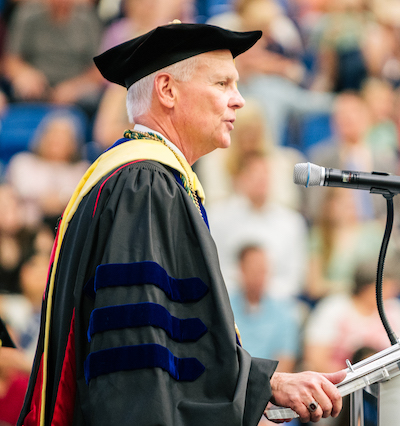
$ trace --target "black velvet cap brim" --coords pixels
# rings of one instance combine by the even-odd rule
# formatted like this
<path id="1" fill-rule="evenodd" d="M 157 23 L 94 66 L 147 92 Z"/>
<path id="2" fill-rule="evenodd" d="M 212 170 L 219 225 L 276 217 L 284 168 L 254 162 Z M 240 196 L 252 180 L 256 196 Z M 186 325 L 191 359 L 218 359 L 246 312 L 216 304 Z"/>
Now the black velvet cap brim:
<path id="1" fill-rule="evenodd" d="M 187 24 L 179 23 L 158 27 L 145 34 L 116 46 L 95 57 L 94 61 L 101 74 L 109 81 L 129 88 L 135 82 L 148 75 L 165 67 L 193 56 L 210 51 L 226 49 L 231 51 L 234 58 L 252 47 L 262 35 L 262 31 L 240 32 L 231 31 L 219 27 L 205 24 Z"/>

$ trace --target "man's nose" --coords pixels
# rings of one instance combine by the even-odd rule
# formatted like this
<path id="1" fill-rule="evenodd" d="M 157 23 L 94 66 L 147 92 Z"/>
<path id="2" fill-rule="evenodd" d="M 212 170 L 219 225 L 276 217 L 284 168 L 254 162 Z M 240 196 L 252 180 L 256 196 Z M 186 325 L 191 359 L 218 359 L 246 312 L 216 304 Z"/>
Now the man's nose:
<path id="1" fill-rule="evenodd" d="M 230 106 L 235 109 L 237 109 L 241 108 L 245 105 L 245 101 L 244 99 L 237 88 L 236 88 L 231 100 L 231 104 Z"/>

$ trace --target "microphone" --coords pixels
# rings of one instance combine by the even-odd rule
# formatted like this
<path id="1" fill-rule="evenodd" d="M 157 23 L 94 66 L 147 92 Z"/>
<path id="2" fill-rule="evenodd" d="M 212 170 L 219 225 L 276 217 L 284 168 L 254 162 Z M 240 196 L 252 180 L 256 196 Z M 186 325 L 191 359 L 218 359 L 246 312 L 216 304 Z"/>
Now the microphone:
<path id="1" fill-rule="evenodd" d="M 392 196 L 400 193 L 400 177 L 384 172 L 371 172 L 371 173 L 355 171 L 341 170 L 330 168 L 325 168 L 308 162 L 295 164 L 293 178 L 295 184 L 302 185 L 306 187 L 313 186 L 325 186 L 349 188 L 367 190 L 373 193 Z"/>

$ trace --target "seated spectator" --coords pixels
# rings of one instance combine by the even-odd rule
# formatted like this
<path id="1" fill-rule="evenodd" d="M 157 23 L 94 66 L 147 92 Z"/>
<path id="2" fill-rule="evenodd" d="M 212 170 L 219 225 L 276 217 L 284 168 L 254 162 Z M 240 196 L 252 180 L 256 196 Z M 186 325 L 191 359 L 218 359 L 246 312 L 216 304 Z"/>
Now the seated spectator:
<path id="1" fill-rule="evenodd" d="M 210 19 L 209 23 L 236 30 L 251 29 L 257 28 L 263 31 L 263 39 L 253 50 L 251 54 L 246 54 L 238 64 L 242 68 L 240 74 L 244 79 L 252 72 L 262 72 L 268 74 L 278 74 L 298 82 L 302 80 L 304 71 L 301 61 L 303 50 L 301 39 L 294 24 L 285 14 L 277 2 L 270 0 L 237 0 L 235 4 L 235 10 L 216 15 Z"/>
<path id="2" fill-rule="evenodd" d="M 105 30 L 102 39 L 100 50 L 105 51 L 116 45 L 131 39 L 139 35 L 147 32 L 160 25 L 164 25 L 175 19 L 179 19 L 188 23 L 188 17 L 186 13 L 186 0 L 169 0 L 168 2 L 161 0 L 124 0 L 121 5 L 121 17 L 110 24 Z"/>
<path id="3" fill-rule="evenodd" d="M 390 341 L 384 328 L 377 310 L 375 285 L 376 275 L 376 262 L 370 262 L 359 264 L 354 277 L 354 286 L 352 294 L 344 294 L 332 295 L 322 299 L 308 318 L 304 334 L 304 357 L 305 367 L 319 371 L 334 371 L 346 367 L 345 359 L 351 359 L 355 351 L 363 346 L 367 346 L 378 352 L 390 346 Z M 393 259 L 394 264 L 387 264 L 384 275 L 383 284 L 383 296 L 386 315 L 391 326 L 396 334 L 400 332 L 400 303 L 397 297 L 399 290 L 398 270 L 396 266 L 399 260 Z"/>
<path id="4" fill-rule="evenodd" d="M 29 224 L 35 226 L 45 220 L 53 230 L 58 218 L 63 211 L 76 186 L 88 167 L 87 161 L 82 160 L 80 153 L 83 137 L 80 123 L 75 116 L 64 110 L 57 110 L 46 115 L 33 136 L 30 152 L 23 152 L 15 154 L 10 161 L 6 174 L 6 178 L 20 197 L 24 205 L 24 214 Z"/>
<path id="5" fill-rule="evenodd" d="M 300 316 L 296 304 L 290 300 L 279 300 L 271 298 L 266 295 L 269 278 L 269 262 L 265 250 L 258 245 L 250 245 L 242 248 L 239 254 L 239 268 L 240 272 L 239 281 L 239 290 L 231 296 L 231 304 L 244 348 L 253 356 L 263 358 L 275 359 L 279 361 L 278 370 L 293 373 L 299 353 Z"/>
<path id="6" fill-rule="evenodd" d="M 371 148 L 367 143 L 367 136 L 371 126 L 371 115 L 365 100 L 356 92 L 350 91 L 339 94 L 336 99 L 332 115 L 332 135 L 330 139 L 319 142 L 310 149 L 309 156 L 311 162 L 323 167 L 366 172 L 378 171 L 392 173 L 395 169 L 396 159 L 386 152 L 373 152 Z M 386 210 L 385 200 L 377 195 L 373 196 L 366 191 L 353 191 L 357 200 L 356 207 L 360 220 L 368 220 L 380 217 Z M 307 216 L 311 221 L 315 220 L 315 215 L 320 209 L 321 191 L 325 191 L 325 188 L 315 188 L 306 192 L 308 205 Z"/>
<path id="7" fill-rule="evenodd" d="M 396 125 L 394 120 L 395 102 L 395 93 L 391 84 L 384 80 L 370 77 L 364 81 L 362 88 L 361 94 L 369 109 L 371 120 L 371 124 L 366 137 L 367 144 L 371 147 L 373 153 L 380 155 L 385 155 L 390 158 L 394 159 L 396 158 L 399 141 Z"/>
<path id="8" fill-rule="evenodd" d="M 309 44 L 309 40 L 313 33 L 319 29 L 322 19 L 329 9 L 330 0 L 294 0 L 290 2 L 287 2 L 289 16 L 292 18 L 298 28 L 304 42 L 306 53 L 307 54 L 311 55 L 310 60 L 312 61 L 310 65 L 313 65 L 314 56 L 316 52 L 311 49 L 309 53 L 306 51 L 312 47 Z"/>
<path id="9" fill-rule="evenodd" d="M 309 40 L 309 49 L 316 52 L 316 67 L 313 88 L 318 90 L 334 92 L 340 92 L 350 90 L 359 90 L 369 73 L 365 57 L 365 52 L 368 48 L 365 44 L 365 36 L 368 32 L 370 27 L 375 24 L 375 19 L 369 8 L 369 2 L 365 0 L 338 0 L 333 2 L 327 2 L 328 9 L 324 15 L 320 18 L 320 22 L 314 27 L 314 31 Z"/>
<path id="10" fill-rule="evenodd" d="M 363 221 L 359 219 L 355 206 L 356 201 L 353 190 L 343 188 L 327 187 L 323 191 L 319 214 L 310 231 L 309 275 L 306 286 L 306 296 L 313 303 L 323 297 L 335 293 L 351 293 L 353 286 L 353 279 L 356 267 L 362 261 L 368 261 L 376 262 L 379 252 L 384 231 L 382 223 L 374 221 Z M 367 193 L 371 198 L 373 195 Z"/>
<path id="11" fill-rule="evenodd" d="M 369 27 L 364 36 L 364 47 L 363 51 L 369 75 L 387 81 L 394 87 L 399 87 L 400 83 L 400 53 L 399 49 L 400 37 L 399 26 L 400 12 L 399 3 L 395 0 L 372 0 L 371 5 L 375 19 L 375 25 Z"/>
<path id="12" fill-rule="evenodd" d="M 50 253 L 35 253 L 26 260 L 21 267 L 20 276 L 20 286 L 23 295 L 29 303 L 29 309 L 27 312 L 25 323 L 18 331 L 19 339 L 18 337 L 19 346 L 29 358 L 33 361 L 36 350 L 37 342 L 39 336 L 40 324 L 40 315 L 43 298 L 47 280 L 47 276 L 49 267 Z"/>
<path id="13" fill-rule="evenodd" d="M 22 261 L 18 278 L 21 294 L 0 294 L 0 314 L 5 321 L 9 332 L 18 349 L 0 347 L 0 425 L 16 425 L 23 402 L 27 387 L 36 348 L 40 325 L 40 313 L 47 277 L 53 233 L 49 234 L 47 228 L 42 227 L 36 235 L 31 248 L 33 252 Z"/>
<path id="14" fill-rule="evenodd" d="M 0 2 L 0 68 L 0 116 L 2 115 L 6 108 L 10 100 L 10 86 L 9 81 L 5 78 L 4 73 L 4 53 L 6 41 L 8 34 L 9 23 L 8 22 L 8 11 L 14 4 L 16 0 L 4 0 Z M 1 175 L 1 169 L 0 171 L 0 177 Z"/>
<path id="15" fill-rule="evenodd" d="M 17 7 L 10 22 L 8 42 L 5 48 L 5 56 L 4 60 L 5 74 L 11 83 L 15 100 L 27 101 L 49 101 L 58 104 L 77 104 L 82 106 L 88 113 L 92 113 L 96 106 L 103 86 L 103 80 L 93 63 L 92 59 L 98 52 L 101 31 L 101 26 L 93 7 L 88 4 L 78 4 L 73 0 L 50 0 L 43 2 L 21 2 Z"/>
<path id="16" fill-rule="evenodd" d="M 12 331 L 14 341 L 17 347 L 22 351 L 32 364 L 36 350 L 40 327 L 40 315 L 44 292 L 46 285 L 50 256 L 50 253 L 33 253 L 25 259 L 21 266 L 19 277 L 19 281 L 21 290 L 21 295 L 11 295 L 3 296 L 0 300 L 0 310 L 1 316 Z"/>
<path id="17" fill-rule="evenodd" d="M 305 220 L 300 213 L 271 201 L 270 196 L 271 164 L 266 157 L 257 153 L 253 153 L 244 158 L 239 172 L 235 181 L 235 192 L 225 200 L 214 204 L 208 211 L 210 227 L 220 255 L 221 268 L 229 290 L 235 290 L 237 281 L 237 265 L 236 256 L 239 249 L 250 241 L 255 242 L 265 248 L 269 252 L 271 269 L 271 277 L 268 289 L 268 295 L 276 297 L 295 297 L 303 291 L 307 261 L 307 228 Z"/>
<path id="18" fill-rule="evenodd" d="M 24 399 L 38 339 L 40 323 L 40 313 L 46 281 L 50 255 L 48 244 L 42 242 L 35 247 L 40 251 L 26 258 L 22 263 L 18 280 L 20 281 L 21 295 L 11 294 L 0 294 L 0 312 L 7 325 L 10 334 L 18 349 L 0 347 L 0 425 L 16 425 Z M 39 238 L 43 240 L 43 235 Z"/>
<path id="19" fill-rule="evenodd" d="M 20 268 L 24 259 L 31 250 L 33 239 L 34 238 L 30 229 L 25 226 L 24 213 L 21 201 L 17 195 L 15 190 L 8 184 L 1 184 L 0 187 L 0 293 L 10 293 L 14 294 L 20 292 L 18 281 Z"/>
<path id="20" fill-rule="evenodd" d="M 18 349 L 5 347 L 0 347 L 0 426 L 12 426 L 16 425 L 23 403 L 28 384 L 31 367 L 31 363 L 22 351 Z"/>

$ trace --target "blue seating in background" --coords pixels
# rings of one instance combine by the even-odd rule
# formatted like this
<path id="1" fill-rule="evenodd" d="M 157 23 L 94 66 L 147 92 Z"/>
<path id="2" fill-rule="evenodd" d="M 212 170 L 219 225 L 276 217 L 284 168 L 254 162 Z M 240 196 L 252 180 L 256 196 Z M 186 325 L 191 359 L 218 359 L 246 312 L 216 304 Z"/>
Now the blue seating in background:
<path id="1" fill-rule="evenodd" d="M 41 121 L 49 112 L 61 109 L 66 109 L 76 115 L 81 120 L 86 137 L 86 131 L 88 124 L 87 116 L 80 110 L 74 107 L 60 107 L 46 103 L 13 103 L 8 106 L 6 111 L 0 118 L 0 162 L 6 165 L 12 156 L 17 153 L 29 149 L 29 144 L 37 127 Z"/>
<path id="2" fill-rule="evenodd" d="M 317 143 L 330 138 L 332 136 L 331 117 L 329 113 L 321 113 L 319 114 L 310 114 L 294 115 L 290 117 L 282 139 L 282 145 L 292 147 L 297 149 L 306 155 L 310 149 Z"/>
<path id="3" fill-rule="evenodd" d="M 302 150 L 306 152 L 313 146 L 317 143 L 327 139 L 331 137 L 332 133 L 331 125 L 330 120 L 331 118 L 329 114 L 324 114 L 311 114 L 304 117 L 302 122 L 301 139 Z"/>
<path id="4" fill-rule="evenodd" d="M 234 5 L 234 0 L 195 0 L 194 3 L 195 15 L 195 19 L 197 23 L 205 23 L 209 19 L 215 15 L 222 13 L 227 12 L 232 10 Z"/>

